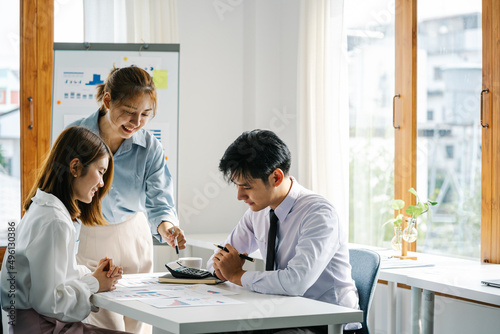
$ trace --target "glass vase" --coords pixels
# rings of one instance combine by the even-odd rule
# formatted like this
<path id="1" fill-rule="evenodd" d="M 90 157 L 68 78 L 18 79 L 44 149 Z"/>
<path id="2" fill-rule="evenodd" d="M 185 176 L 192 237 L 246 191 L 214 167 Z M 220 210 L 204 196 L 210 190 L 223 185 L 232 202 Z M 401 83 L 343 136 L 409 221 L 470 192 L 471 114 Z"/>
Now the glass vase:
<path id="1" fill-rule="evenodd" d="M 408 217 L 410 218 L 406 218 L 407 224 L 407 226 L 403 231 L 402 237 L 404 241 L 408 242 L 406 243 L 411 243 L 417 240 L 418 232 L 416 228 L 416 218 Z"/>
<path id="2" fill-rule="evenodd" d="M 392 249 L 397 250 L 395 251 L 400 251 L 402 246 L 402 230 L 401 226 L 394 226 L 394 236 L 391 241 L 391 245 Z"/>

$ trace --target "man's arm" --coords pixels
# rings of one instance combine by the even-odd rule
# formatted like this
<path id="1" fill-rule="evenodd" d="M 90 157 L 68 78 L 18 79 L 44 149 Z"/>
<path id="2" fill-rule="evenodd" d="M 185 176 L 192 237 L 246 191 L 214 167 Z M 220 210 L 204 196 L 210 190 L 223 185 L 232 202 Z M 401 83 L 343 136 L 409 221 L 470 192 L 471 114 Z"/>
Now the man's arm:
<path id="1" fill-rule="evenodd" d="M 251 253 L 257 250 L 257 245 L 255 241 L 251 217 L 252 215 L 249 209 L 243 216 L 238 223 L 231 233 L 225 241 L 224 244 L 229 244 L 236 249 L 241 253 L 246 254 Z M 207 263 L 207 270 L 217 275 L 217 277 L 223 280 L 228 280 L 220 271 L 216 272 L 214 264 L 214 256 L 219 253 L 219 249 L 217 249 Z"/>

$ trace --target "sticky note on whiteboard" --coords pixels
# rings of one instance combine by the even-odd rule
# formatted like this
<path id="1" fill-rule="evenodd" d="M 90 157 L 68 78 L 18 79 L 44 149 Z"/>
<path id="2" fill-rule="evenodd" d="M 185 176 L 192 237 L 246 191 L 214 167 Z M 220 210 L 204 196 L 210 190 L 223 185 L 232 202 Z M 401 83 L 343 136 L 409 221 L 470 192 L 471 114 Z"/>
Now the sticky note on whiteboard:
<path id="1" fill-rule="evenodd" d="M 167 87 L 167 70 L 153 70 L 153 81 L 157 89 L 166 89 Z"/>

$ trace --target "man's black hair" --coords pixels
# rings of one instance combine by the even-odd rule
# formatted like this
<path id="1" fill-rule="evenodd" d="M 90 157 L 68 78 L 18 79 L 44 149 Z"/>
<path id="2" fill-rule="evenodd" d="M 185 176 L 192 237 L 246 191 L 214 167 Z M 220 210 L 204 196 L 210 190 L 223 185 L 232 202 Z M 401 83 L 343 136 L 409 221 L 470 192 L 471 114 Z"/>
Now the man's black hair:
<path id="1" fill-rule="evenodd" d="M 219 168 L 228 182 L 232 181 L 236 177 L 242 177 L 246 179 L 261 179 L 266 184 L 268 184 L 268 177 L 276 168 L 280 168 L 287 176 L 291 165 L 291 155 L 289 150 L 285 143 L 272 131 L 256 129 L 251 131 L 244 132 L 228 147 L 219 163 Z"/>

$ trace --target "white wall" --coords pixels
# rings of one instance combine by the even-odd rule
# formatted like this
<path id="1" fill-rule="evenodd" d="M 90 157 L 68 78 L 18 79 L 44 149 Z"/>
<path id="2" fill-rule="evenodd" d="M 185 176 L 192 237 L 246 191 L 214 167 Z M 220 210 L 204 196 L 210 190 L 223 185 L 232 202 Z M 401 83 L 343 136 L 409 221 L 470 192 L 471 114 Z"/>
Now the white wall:
<path id="1" fill-rule="evenodd" d="M 298 30 L 298 0 L 246 1 L 216 1 L 184 0 L 178 2 L 179 28 L 179 40 L 181 45 L 180 78 L 179 146 L 179 214 L 182 228 L 188 233 L 214 233 L 229 232 L 235 225 L 247 207 L 236 200 L 236 189 L 224 182 L 218 170 L 218 163 L 225 150 L 243 131 L 258 128 L 271 129 L 284 139 L 290 147 L 293 157 L 297 157 L 296 128 L 296 82 Z M 294 161 L 291 173 L 295 174 L 296 161 Z"/>

